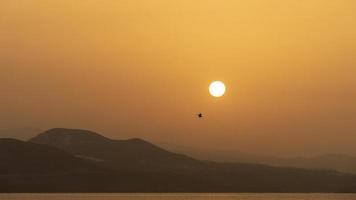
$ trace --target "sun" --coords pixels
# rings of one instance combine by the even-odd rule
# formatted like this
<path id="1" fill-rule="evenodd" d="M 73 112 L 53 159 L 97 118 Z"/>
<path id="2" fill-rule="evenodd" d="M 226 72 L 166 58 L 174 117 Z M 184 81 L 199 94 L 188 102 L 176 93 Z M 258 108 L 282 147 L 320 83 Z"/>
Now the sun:
<path id="1" fill-rule="evenodd" d="M 211 95 L 215 97 L 219 97 L 223 96 L 226 90 L 225 84 L 223 82 L 219 81 L 215 81 L 211 83 L 209 87 L 209 91 Z"/>

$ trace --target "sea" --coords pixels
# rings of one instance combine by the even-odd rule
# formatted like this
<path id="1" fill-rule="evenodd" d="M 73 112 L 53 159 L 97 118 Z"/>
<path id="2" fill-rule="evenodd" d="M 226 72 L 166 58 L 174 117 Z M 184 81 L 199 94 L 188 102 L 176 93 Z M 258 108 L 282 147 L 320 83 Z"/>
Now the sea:
<path id="1" fill-rule="evenodd" d="M 173 194 L 143 194 L 139 193 L 131 194 L 121 194 L 112 193 L 108 194 L 102 193 L 98 194 L 94 193 L 88 194 L 71 194 L 67 193 L 55 194 L 0 194 L 0 200 L 283 200 L 350 200 L 356 200 L 356 194 L 329 194 L 311 193 L 305 194 L 297 193 L 299 194 L 264 193 L 259 193 L 237 194 L 230 193 L 226 194 L 212 194 L 208 193 L 200 194 Z"/>

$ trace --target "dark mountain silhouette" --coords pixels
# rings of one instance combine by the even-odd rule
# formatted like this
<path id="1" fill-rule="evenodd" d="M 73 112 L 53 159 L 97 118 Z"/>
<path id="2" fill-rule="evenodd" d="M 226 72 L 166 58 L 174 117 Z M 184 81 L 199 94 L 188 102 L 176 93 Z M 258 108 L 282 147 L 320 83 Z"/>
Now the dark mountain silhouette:
<path id="1" fill-rule="evenodd" d="M 314 170 L 280 167 L 274 167 L 256 164 L 228 163 L 222 163 L 196 160 L 183 155 L 172 153 L 140 139 L 122 140 L 112 140 L 90 131 L 63 129 L 52 129 L 41 134 L 27 142 L 23 142 L 10 139 L 3 139 L 0 143 L 0 156 L 1 160 L 0 171 L 0 192 L 356 192 L 356 176 L 327 170 Z"/>
<path id="2" fill-rule="evenodd" d="M 186 156 L 169 152 L 141 139 L 117 140 L 112 140 L 90 131 L 84 130 L 78 130 L 55 128 L 47 131 L 29 140 L 30 142 L 49 145 L 61 149 L 79 157 L 97 162 L 97 164 L 116 169 L 123 169 L 127 168 L 131 169 L 135 168 L 142 169 L 142 168 L 159 170 L 162 168 L 183 168 L 195 166 L 200 164 L 200 162 Z"/>
<path id="3" fill-rule="evenodd" d="M 30 173 L 34 174 L 39 173 L 46 173 L 80 171 L 84 171 L 96 169 L 97 167 L 83 160 L 79 159 L 74 156 L 59 149 L 44 145 L 41 145 L 28 142 L 25 142 L 13 139 L 0 139 L 0 174 L 22 173 L 26 174 Z"/>
<path id="4" fill-rule="evenodd" d="M 105 182 L 105 178 L 109 181 L 107 173 L 100 168 L 84 160 L 77 158 L 70 154 L 59 149 L 44 145 L 37 144 L 11 139 L 0 139 L 0 192 L 47 192 L 76 191 L 89 191 L 89 189 L 96 189 L 101 188 L 101 184 Z M 91 182 L 98 179 L 99 183 Z"/>

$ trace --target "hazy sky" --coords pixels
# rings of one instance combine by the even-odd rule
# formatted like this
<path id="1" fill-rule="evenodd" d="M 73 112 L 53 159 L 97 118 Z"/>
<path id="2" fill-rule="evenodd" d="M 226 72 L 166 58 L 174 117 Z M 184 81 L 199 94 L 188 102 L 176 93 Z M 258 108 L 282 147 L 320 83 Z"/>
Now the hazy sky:
<path id="1" fill-rule="evenodd" d="M 169 143 L 209 149 L 223 149 L 277 155 L 309 155 L 328 152 L 343 152 L 356 155 L 356 1 L 350 0 L 150 0 L 0 0 L 0 129 L 15 129 L 29 127 L 44 129 L 59 127 L 91 129 L 113 138 L 141 137 L 156 143 Z M 221 98 L 210 97 L 207 86 L 214 80 L 223 80 L 227 87 L 227 94 Z M 199 119 L 194 115 L 199 112 L 205 113 L 205 118 Z"/>

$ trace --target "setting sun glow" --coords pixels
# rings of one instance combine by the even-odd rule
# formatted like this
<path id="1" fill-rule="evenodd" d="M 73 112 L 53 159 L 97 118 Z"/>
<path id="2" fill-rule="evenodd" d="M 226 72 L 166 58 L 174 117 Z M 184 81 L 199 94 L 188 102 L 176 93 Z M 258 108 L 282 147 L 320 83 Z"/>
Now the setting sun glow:
<path id="1" fill-rule="evenodd" d="M 211 83 L 209 87 L 209 91 L 211 95 L 215 97 L 219 97 L 223 96 L 226 90 L 224 83 L 220 81 L 215 81 Z"/>

